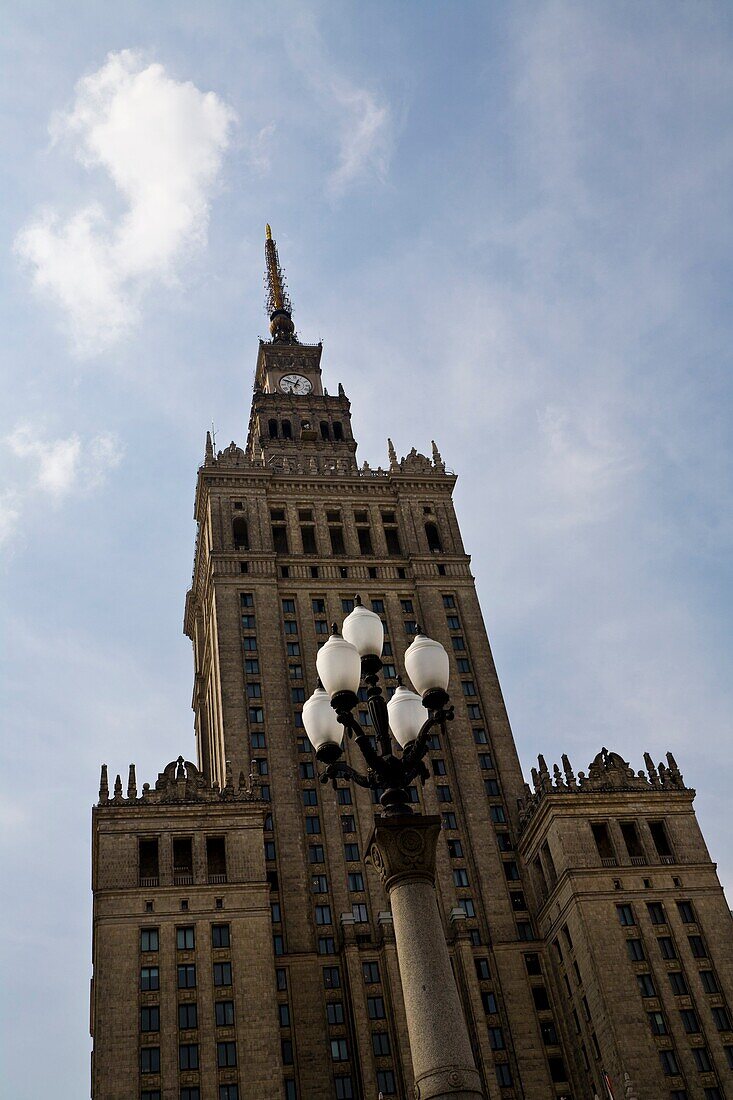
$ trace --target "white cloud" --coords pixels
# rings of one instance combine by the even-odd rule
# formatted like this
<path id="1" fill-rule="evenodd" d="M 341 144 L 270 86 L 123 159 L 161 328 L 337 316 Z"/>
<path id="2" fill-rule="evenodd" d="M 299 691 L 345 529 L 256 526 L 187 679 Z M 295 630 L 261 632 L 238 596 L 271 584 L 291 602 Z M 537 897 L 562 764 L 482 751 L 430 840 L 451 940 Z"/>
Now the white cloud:
<path id="1" fill-rule="evenodd" d="M 100 433 L 84 443 L 77 433 L 58 439 L 45 439 L 28 424 L 21 424 L 4 440 L 11 454 L 23 464 L 16 486 L 6 494 L 6 507 L 0 500 L 0 543 L 5 528 L 9 536 L 15 528 L 20 517 L 23 499 L 34 493 L 45 494 L 57 504 L 72 493 L 86 493 L 102 484 L 107 474 L 121 463 L 123 452 L 117 437 L 110 433 Z"/>
<path id="2" fill-rule="evenodd" d="M 20 516 L 17 493 L 12 490 L 0 494 L 0 546 L 9 541 L 15 532 Z"/>
<path id="3" fill-rule="evenodd" d="M 16 250 L 31 270 L 35 286 L 57 302 L 65 312 L 76 348 L 82 354 L 92 354 L 109 346 L 138 320 L 140 293 L 154 281 L 172 282 L 190 249 L 206 241 L 210 197 L 221 167 L 236 114 L 216 95 L 170 77 L 160 63 L 145 65 L 139 53 L 128 50 L 110 54 L 102 68 L 78 82 L 73 108 L 54 117 L 50 127 L 53 140 L 70 139 L 77 159 L 88 169 L 104 169 L 127 206 L 122 215 L 110 216 L 99 202 L 89 202 L 64 219 L 53 209 L 41 211 L 17 234 Z"/>
<path id="4" fill-rule="evenodd" d="M 339 157 L 338 165 L 329 178 L 329 191 L 337 196 L 363 177 L 374 176 L 382 182 L 386 176 L 389 165 L 392 140 L 392 121 L 390 107 L 365 89 L 356 87 L 345 81 L 340 80 L 330 83 L 330 93 L 341 117 Z"/>

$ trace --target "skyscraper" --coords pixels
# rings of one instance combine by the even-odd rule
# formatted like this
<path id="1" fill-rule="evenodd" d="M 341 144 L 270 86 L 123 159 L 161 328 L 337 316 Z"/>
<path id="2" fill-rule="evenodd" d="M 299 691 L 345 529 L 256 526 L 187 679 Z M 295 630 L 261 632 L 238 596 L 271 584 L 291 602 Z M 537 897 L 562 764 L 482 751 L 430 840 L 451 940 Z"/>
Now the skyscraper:
<path id="1" fill-rule="evenodd" d="M 436 448 L 399 458 L 390 442 L 386 468 L 357 463 L 349 401 L 341 384 L 329 395 L 321 374 L 322 347 L 300 341 L 269 226 L 266 245 L 271 340 L 260 341 L 246 443 L 215 452 L 209 436 L 195 492 L 197 535 L 192 585 L 186 600 L 185 629 L 193 644 L 197 764 L 175 760 L 140 794 L 132 768 L 125 798 L 119 776 L 110 796 L 105 768 L 94 818 L 93 1097 L 97 1100 L 242 1100 L 246 1097 L 412 1097 L 412 1071 L 391 915 L 378 877 L 363 859 L 376 808 L 372 792 L 339 781 L 337 790 L 322 786 L 302 721 L 302 705 L 315 686 L 315 656 L 331 625 L 352 611 L 356 592 L 385 626 L 384 675 L 392 691 L 418 623 L 449 650 L 456 717 L 447 737 L 433 736 L 429 755 L 430 783 L 410 790 L 415 807 L 443 818 L 436 885 L 457 983 L 486 1097 L 660 1097 L 716 1100 L 733 1070 L 733 1035 L 726 997 L 733 996 L 730 916 L 675 760 L 636 773 L 618 755 L 601 750 L 586 773 L 539 764 L 531 792 L 523 778 L 452 501 L 455 478 Z"/>

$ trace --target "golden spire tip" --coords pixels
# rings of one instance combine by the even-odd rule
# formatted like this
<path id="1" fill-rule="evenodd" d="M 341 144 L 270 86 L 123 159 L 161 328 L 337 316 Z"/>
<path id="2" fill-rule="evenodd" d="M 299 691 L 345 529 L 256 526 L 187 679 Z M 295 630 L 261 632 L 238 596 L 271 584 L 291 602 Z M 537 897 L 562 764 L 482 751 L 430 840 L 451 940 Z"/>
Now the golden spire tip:
<path id="1" fill-rule="evenodd" d="M 269 224 L 266 224 L 265 230 L 266 234 L 266 240 L 271 240 L 272 238 L 271 228 Z"/>

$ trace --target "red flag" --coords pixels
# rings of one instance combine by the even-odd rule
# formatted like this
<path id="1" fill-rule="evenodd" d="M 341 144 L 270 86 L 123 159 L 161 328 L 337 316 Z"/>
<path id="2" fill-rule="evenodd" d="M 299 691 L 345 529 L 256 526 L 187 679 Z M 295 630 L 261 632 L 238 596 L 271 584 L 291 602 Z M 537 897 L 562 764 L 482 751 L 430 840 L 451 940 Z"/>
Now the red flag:
<path id="1" fill-rule="evenodd" d="M 610 1078 L 606 1071 L 602 1070 L 601 1072 L 602 1080 L 605 1086 L 607 1093 L 608 1100 L 615 1100 Z"/>

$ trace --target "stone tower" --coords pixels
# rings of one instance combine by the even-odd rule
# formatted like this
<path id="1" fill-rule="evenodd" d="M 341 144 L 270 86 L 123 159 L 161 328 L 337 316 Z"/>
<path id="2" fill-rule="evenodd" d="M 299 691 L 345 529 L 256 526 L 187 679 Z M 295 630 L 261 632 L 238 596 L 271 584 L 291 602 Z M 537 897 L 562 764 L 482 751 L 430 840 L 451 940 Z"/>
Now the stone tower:
<path id="1" fill-rule="evenodd" d="M 612 789 L 606 780 L 613 754 L 597 758 L 586 777 L 538 772 L 536 794 L 526 789 L 451 497 L 456 479 L 435 447 L 399 458 L 390 441 L 386 467 L 357 464 L 349 401 L 340 383 L 330 396 L 322 381 L 321 347 L 299 341 L 269 226 L 266 244 L 271 340 L 259 344 L 247 439 L 216 452 L 209 436 L 194 498 L 197 535 L 192 585 L 186 600 L 185 627 L 194 651 L 194 709 L 198 764 L 169 764 L 152 790 L 102 791 L 94 813 L 95 971 L 93 1003 L 95 1100 L 137 1095 L 147 1100 L 239 1100 L 248 1097 L 370 1099 L 413 1096 L 412 1070 L 391 917 L 379 877 L 363 858 L 375 811 L 371 792 L 340 782 L 337 790 L 321 786 L 302 720 L 302 704 L 315 688 L 315 654 L 358 595 L 384 620 L 386 691 L 393 690 L 418 621 L 449 653 L 456 718 L 446 740 L 434 735 L 429 756 L 432 781 L 410 795 L 424 812 L 442 817 L 436 882 L 444 927 L 477 1064 L 487 1098 L 608 1097 L 606 1079 L 617 1097 L 721 1097 L 733 1036 L 704 1045 L 713 1067 L 693 1078 L 686 1054 L 673 1077 L 662 1060 L 651 1066 L 649 1050 L 666 1044 L 635 1032 L 648 1025 L 628 1000 L 638 996 L 636 963 L 611 976 L 600 953 L 607 936 L 618 968 L 619 909 L 646 874 L 653 880 L 649 901 L 692 905 L 699 935 L 721 952 L 708 991 L 689 990 L 700 1019 L 730 996 L 730 921 L 676 766 Z M 641 817 L 661 822 L 675 854 L 652 871 L 610 869 L 600 824 L 616 843 L 630 821 L 650 845 Z M 142 1011 L 159 1005 L 159 1033 L 141 1030 Z M 128 1092 L 114 1091 L 109 1066 L 124 1066 Z M 160 991 L 142 987 L 151 966 L 157 970 Z M 571 985 L 575 961 L 582 970 L 582 995 Z M 218 986 L 216 966 L 226 963 L 229 987 Z M 586 996 L 595 1038 L 582 1018 Z M 194 965 L 195 986 L 179 985 Z M 576 955 L 562 946 L 566 927 Z"/>

